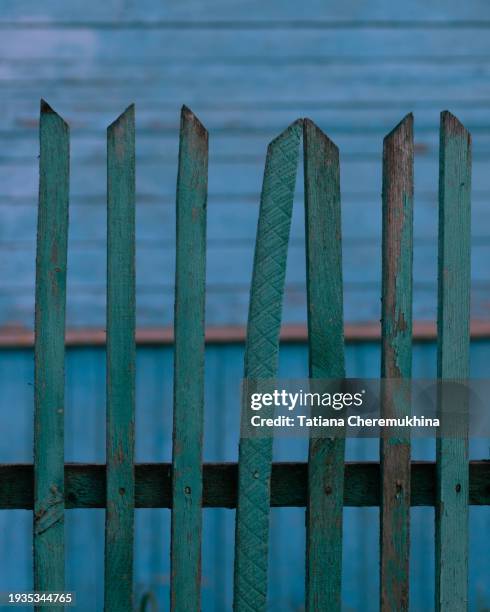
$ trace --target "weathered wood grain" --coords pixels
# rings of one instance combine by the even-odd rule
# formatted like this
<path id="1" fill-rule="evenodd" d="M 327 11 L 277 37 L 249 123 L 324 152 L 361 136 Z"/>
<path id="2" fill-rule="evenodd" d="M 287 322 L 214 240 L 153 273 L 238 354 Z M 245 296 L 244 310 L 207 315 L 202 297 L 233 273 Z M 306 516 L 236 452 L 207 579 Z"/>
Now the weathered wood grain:
<path id="1" fill-rule="evenodd" d="M 135 145 L 134 106 L 130 106 L 107 130 L 107 395 L 106 420 L 107 504 L 105 531 L 105 611 L 132 610 L 133 600 L 134 481 L 135 343 Z"/>
<path id="2" fill-rule="evenodd" d="M 40 113 L 39 199 L 36 268 L 35 349 L 34 470 L 34 510 L 33 535 L 34 589 L 40 591 L 64 591 L 64 425 L 64 366 L 65 352 L 64 345 L 65 323 L 69 183 L 69 129 L 67 123 L 42 99 Z"/>
<path id="3" fill-rule="evenodd" d="M 455 116 L 446 111 L 441 114 L 439 193 L 438 345 L 437 374 L 439 379 L 466 380 L 469 375 L 469 334 L 471 278 L 470 274 L 471 224 L 471 136 Z M 447 612 L 466 610 L 468 606 L 468 496 L 469 492 L 468 455 L 468 436 L 459 438 L 438 438 L 436 450 L 437 471 L 436 536 L 436 610 Z M 439 400 L 443 410 L 445 400 L 443 391 Z"/>
<path id="4" fill-rule="evenodd" d="M 381 322 L 382 330 L 381 377 L 389 380 L 384 389 L 382 411 L 385 418 L 410 416 L 410 399 L 406 385 L 397 386 L 397 381 L 411 378 L 412 352 L 412 271 L 413 249 L 413 115 L 408 115 L 385 137 L 383 145 L 383 196 L 382 291 L 382 307 Z M 388 612 L 395 610 L 402 612 L 409 609 L 410 492 L 410 441 L 401 430 L 390 428 L 383 431 L 380 441 L 381 484 L 380 535 L 380 588 L 381 610 Z"/>
<path id="5" fill-rule="evenodd" d="M 335 144 L 309 119 L 305 119 L 303 125 L 305 201 L 309 368 L 310 378 L 341 379 L 345 377 L 343 322 L 342 249 L 341 238 L 340 183 L 339 152 Z M 345 438 L 310 438 L 309 446 L 306 563 L 306 610 L 341 610 L 342 530 Z"/>
<path id="6" fill-rule="evenodd" d="M 253 269 L 245 352 L 244 379 L 258 380 L 274 378 L 277 373 L 280 328 L 288 246 L 301 132 L 301 121 L 297 121 L 269 144 L 264 174 Z M 239 486 L 235 538 L 234 593 L 233 605 L 236 612 L 251 610 L 261 611 L 266 609 L 271 464 L 272 458 L 272 438 L 257 439 L 241 437 L 239 448 Z"/>
<path id="7" fill-rule="evenodd" d="M 171 541 L 171 610 L 193 612 L 200 609 L 201 578 L 202 490 L 202 450 L 204 395 L 204 364 L 206 224 L 208 149 L 208 134 L 205 128 L 190 110 L 183 107 L 181 117 L 179 168 L 177 181 L 175 307 L 174 323 L 175 333 L 174 366 L 173 459 Z"/>
<path id="8" fill-rule="evenodd" d="M 104 464 L 65 464 L 65 490 L 66 508 L 104 508 L 106 503 L 106 474 Z M 135 508 L 172 508 L 172 479 L 170 463 L 135 464 Z M 272 463 L 270 507 L 305 507 L 307 500 L 308 463 Z M 344 507 L 374 507 L 380 505 L 380 468 L 378 463 L 371 462 L 347 463 L 344 470 Z M 224 463 L 220 464 L 204 463 L 203 468 L 203 508 L 235 508 L 237 501 L 238 479 L 238 467 L 236 463 Z M 32 510 L 34 494 L 33 466 L 26 464 L 0 464 L 0 510 L 23 509 Z M 436 502 L 436 463 L 424 462 L 411 462 L 411 507 L 434 506 Z M 469 504 L 475 506 L 490 506 L 490 461 L 469 461 Z"/>

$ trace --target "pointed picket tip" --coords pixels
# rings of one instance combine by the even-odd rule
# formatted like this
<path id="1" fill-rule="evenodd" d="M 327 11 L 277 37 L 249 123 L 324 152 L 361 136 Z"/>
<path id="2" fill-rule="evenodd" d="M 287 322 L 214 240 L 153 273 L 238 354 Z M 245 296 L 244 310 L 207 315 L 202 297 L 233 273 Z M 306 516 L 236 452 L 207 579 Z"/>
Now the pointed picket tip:
<path id="1" fill-rule="evenodd" d="M 413 128 L 414 120 L 413 113 L 409 112 L 384 138 L 384 143 L 387 144 L 391 141 L 396 139 L 399 140 L 407 140 L 405 139 L 413 140 Z"/>
<path id="2" fill-rule="evenodd" d="M 203 124 L 190 108 L 185 105 L 181 106 L 181 130 L 192 128 L 201 138 L 208 139 L 208 132 Z"/>
<path id="3" fill-rule="evenodd" d="M 118 127 L 128 123 L 134 123 L 135 111 L 135 103 L 131 103 L 108 127 L 106 131 L 111 132 Z"/>
<path id="4" fill-rule="evenodd" d="M 57 114 L 53 109 L 47 102 L 45 99 L 41 98 L 40 103 L 40 112 L 45 114 L 49 113 L 53 114 Z"/>
<path id="5" fill-rule="evenodd" d="M 69 131 L 69 126 L 65 120 L 49 105 L 45 99 L 41 98 L 40 101 L 40 117 L 42 122 L 43 117 L 51 116 L 56 118 L 65 129 Z"/>
<path id="6" fill-rule="evenodd" d="M 278 147 L 283 143 L 291 139 L 299 141 L 301 136 L 303 124 L 303 119 L 301 118 L 293 122 L 282 132 L 269 142 L 267 152 L 268 150 L 268 154 L 274 150 Z"/>
<path id="7" fill-rule="evenodd" d="M 441 132 L 451 136 L 466 136 L 470 141 L 471 137 L 469 131 L 465 127 L 459 120 L 459 119 L 448 110 L 441 111 L 440 120 L 440 124 Z"/>
<path id="8" fill-rule="evenodd" d="M 318 142 L 321 142 L 324 148 L 332 153 L 337 157 L 339 156 L 339 148 L 331 138 L 324 132 L 309 118 L 304 118 L 303 123 L 303 134 L 304 150 L 308 147 L 310 142 L 314 139 Z"/>

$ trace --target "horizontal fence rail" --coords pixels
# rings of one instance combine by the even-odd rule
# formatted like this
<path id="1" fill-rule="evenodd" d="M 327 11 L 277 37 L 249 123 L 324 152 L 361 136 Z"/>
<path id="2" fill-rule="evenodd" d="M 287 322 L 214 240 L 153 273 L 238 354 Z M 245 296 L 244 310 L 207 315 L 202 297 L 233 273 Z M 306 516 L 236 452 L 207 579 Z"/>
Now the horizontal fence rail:
<path id="1" fill-rule="evenodd" d="M 65 508 L 106 508 L 106 470 L 104 464 L 65 464 Z M 172 508 L 172 465 L 168 463 L 135 464 L 135 508 Z M 345 462 L 343 507 L 375 507 L 380 505 L 381 497 L 380 482 L 380 468 L 378 462 Z M 276 462 L 272 464 L 270 502 L 271 507 L 306 507 L 308 463 Z M 202 506 L 206 508 L 237 508 L 238 465 L 234 463 L 203 463 L 203 489 Z M 33 507 L 33 466 L 26 464 L 0 465 L 0 510 L 25 509 L 30 511 Z M 436 503 L 436 466 L 434 462 L 411 462 L 411 496 L 410 503 L 412 507 L 428 506 L 434 507 Z M 490 461 L 469 461 L 469 504 L 473 506 L 490 506 Z"/>
<path id="2" fill-rule="evenodd" d="M 107 344 L 106 465 L 64 463 L 64 351 L 68 235 L 69 127 L 43 100 L 40 114 L 39 211 L 36 261 L 34 464 L 0 464 L 0 510 L 25 509 L 33 512 L 34 589 L 64 591 L 64 509 L 105 508 L 105 610 L 132 610 L 133 599 L 134 508 L 171 508 L 171 610 L 192 612 L 201 609 L 202 508 L 235 508 L 234 610 L 265 611 L 267 609 L 270 507 L 306 507 L 306 610 L 340 610 L 342 608 L 342 517 L 344 507 L 380 506 L 380 606 L 382 610 L 409 610 L 410 507 L 431 506 L 435 508 L 436 610 L 468 609 L 468 506 L 490 505 L 490 461 L 468 461 L 468 440 L 438 439 L 435 463 L 410 460 L 410 439 L 399 431 L 381 432 L 380 462 L 345 463 L 345 438 L 309 439 L 308 461 L 303 463 L 273 463 L 273 438 L 247 438 L 243 427 L 239 441 L 239 463 L 203 464 L 208 132 L 189 108 L 182 107 L 177 190 L 175 328 L 159 335 L 137 336 L 135 323 L 135 110 L 131 105 L 107 130 L 107 330 L 96 335 L 98 344 Z M 303 144 L 306 243 L 307 336 L 310 378 L 345 378 L 339 148 L 309 119 L 298 119 L 268 145 L 255 246 L 251 291 L 246 334 L 243 330 L 236 337 L 245 341 L 244 377 L 263 380 L 277 376 L 287 256 L 301 139 Z M 454 116 L 445 111 L 440 117 L 438 378 L 464 378 L 469 375 L 470 299 L 470 234 L 471 136 Z M 412 363 L 413 115 L 408 115 L 383 140 L 383 185 L 382 185 L 382 326 L 365 337 L 372 340 L 380 337 L 382 360 L 380 378 L 410 379 Z M 173 463 L 134 464 L 136 337 L 174 343 Z M 383 395 L 383 414 L 402 416 L 407 411 L 409 397 Z"/>

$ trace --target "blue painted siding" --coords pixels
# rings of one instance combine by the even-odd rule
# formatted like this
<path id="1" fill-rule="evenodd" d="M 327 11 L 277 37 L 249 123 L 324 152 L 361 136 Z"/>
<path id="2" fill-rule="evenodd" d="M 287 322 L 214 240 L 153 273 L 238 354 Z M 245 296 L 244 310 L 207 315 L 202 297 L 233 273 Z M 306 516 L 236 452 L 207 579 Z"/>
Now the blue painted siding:
<path id="1" fill-rule="evenodd" d="M 4 0 L 0 20 L 0 81 L 2 88 L 0 175 L 0 326 L 32 326 L 37 178 L 37 122 L 39 97 L 44 96 L 71 123 L 72 145 L 71 219 L 68 276 L 68 325 L 103 327 L 105 318 L 105 128 L 131 100 L 137 103 L 137 233 L 138 323 L 141 327 L 171 324 L 174 266 L 174 214 L 179 108 L 185 102 L 199 115 L 210 131 L 209 226 L 207 317 L 209 325 L 245 323 L 260 188 L 267 142 L 297 116 L 310 116 L 340 145 L 343 206 L 345 305 L 347 321 L 370 321 L 379 318 L 381 149 L 383 137 L 407 111 L 415 111 L 416 166 L 415 171 L 415 319 L 435 319 L 438 125 L 439 111 L 448 107 L 470 128 L 474 138 L 474 186 L 473 318 L 489 317 L 490 184 L 487 169 L 490 147 L 490 42 L 489 31 L 490 5 L 482 0 L 434 2 L 391 0 L 328 2 L 317 0 L 271 2 L 210 0 L 172 2 L 109 0 L 102 2 L 48 0 L 44 2 Z M 299 179 L 286 290 L 285 321 L 297 323 L 305 321 L 302 184 Z"/>
<path id="2" fill-rule="evenodd" d="M 140 327 L 172 324 L 173 304 L 175 197 L 179 110 L 181 103 L 191 106 L 210 130 L 207 322 L 212 325 L 245 323 L 260 189 L 267 142 L 298 116 L 311 116 L 340 146 L 346 321 L 377 321 L 380 311 L 381 139 L 407 111 L 415 112 L 415 193 L 414 318 L 434 321 L 436 305 L 438 114 L 445 107 L 456 113 L 473 133 L 474 152 L 473 207 L 473 318 L 489 318 L 490 183 L 487 168 L 490 156 L 490 5 L 486 0 L 327 2 L 320 0 L 261 2 L 257 0 L 103 1 L 71 0 L 3 0 L 0 18 L 0 79 L 3 101 L 0 134 L 0 328 L 18 325 L 32 328 L 37 188 L 37 122 L 39 97 L 45 97 L 72 125 L 72 176 L 68 273 L 68 326 L 105 327 L 105 128 L 132 100 L 137 104 L 137 320 Z M 105 387 L 104 350 L 87 348 L 67 351 L 67 461 L 104 461 Z M 143 348 L 138 351 L 137 461 L 170 461 L 172 356 L 170 348 Z M 238 386 L 242 370 L 242 348 L 233 346 L 207 349 L 205 460 L 237 460 Z M 30 351 L 0 351 L 0 430 L 11 434 L 0 438 L 0 461 L 32 461 L 32 355 Z M 377 610 L 378 511 L 369 509 L 345 509 L 344 610 Z M 304 510 L 278 508 L 272 511 L 270 609 L 300 610 L 303 602 L 304 548 Z M 101 610 L 103 597 L 103 510 L 67 511 L 67 580 L 78 592 L 83 610 Z M 203 610 L 230 610 L 234 512 L 208 509 L 204 511 Z M 138 594 L 151 588 L 166 607 L 169 583 L 169 511 L 137 510 L 136 577 Z M 31 514 L 23 511 L 0 512 L 0 590 L 31 587 Z M 425 612 L 433 602 L 433 510 L 413 509 L 411 581 L 412 609 Z M 299 169 L 283 320 L 292 324 L 306 321 L 301 167 Z M 490 555 L 482 534 L 490 528 L 489 508 L 471 508 L 471 610 L 490 608 L 487 572 Z M 350 376 L 378 376 L 380 355 L 374 343 L 348 347 L 347 365 Z M 306 376 L 306 347 L 297 345 L 284 347 L 281 370 L 289 376 Z M 435 347 L 426 343 L 415 350 L 414 375 L 428 376 L 435 373 Z M 473 376 L 488 376 L 488 341 L 472 344 Z M 276 446 L 276 459 L 306 459 L 305 443 L 280 440 Z M 359 441 L 348 444 L 349 458 L 376 459 L 377 442 Z M 475 458 L 488 458 L 488 443 L 480 442 L 471 448 Z M 418 457 L 433 457 L 431 444 L 418 444 Z"/>
<path id="3" fill-rule="evenodd" d="M 102 348 L 72 348 L 67 351 L 66 461 L 104 462 L 105 442 L 105 354 Z M 172 352 L 170 347 L 137 349 L 137 380 L 136 453 L 138 461 L 170 461 L 172 421 Z M 241 345 L 207 347 L 204 461 L 236 461 L 238 448 L 239 389 L 243 365 L 243 349 Z M 0 430 L 10 434 L 0 437 L 0 462 L 32 462 L 33 363 L 31 350 L 0 351 L 0 387 L 2 391 Z M 345 610 L 369 612 L 378 610 L 378 510 L 374 508 L 347 508 L 345 512 L 343 598 Z M 303 603 L 304 563 L 304 509 L 272 509 L 269 609 L 289 611 L 300 610 Z M 103 510 L 71 510 L 66 513 L 67 535 L 67 585 L 77 591 L 82 610 L 101 610 L 103 598 L 103 536 L 104 514 Z M 231 608 L 234 526 L 234 511 L 222 509 L 205 509 L 204 514 L 203 549 L 203 611 L 220 612 Z M 136 511 L 136 590 L 140 595 L 149 589 L 157 595 L 161 609 L 166 609 L 169 593 L 169 560 L 170 514 L 168 510 L 141 509 Z M 31 581 L 31 512 L 3 510 L 0 514 L 0 590 L 29 588 Z M 412 509 L 411 601 L 413 610 L 423 612 L 433 608 L 433 510 L 429 508 Z M 490 605 L 490 588 L 487 580 L 490 557 L 486 539 L 480 536 L 490 530 L 490 508 L 471 509 L 470 582 L 471 610 L 483 610 Z M 378 344 L 373 343 L 347 346 L 347 376 L 377 377 L 380 368 Z M 307 374 L 307 351 L 304 345 L 284 345 L 280 356 L 282 376 L 301 377 Z M 434 343 L 417 344 L 414 353 L 414 377 L 435 376 L 436 351 Z M 307 454 L 306 440 L 278 439 L 275 446 L 275 460 L 306 460 Z M 472 344 L 472 377 L 488 377 L 490 341 Z M 349 440 L 348 459 L 371 460 L 378 458 L 378 442 L 374 440 Z M 434 445 L 428 440 L 418 440 L 414 448 L 414 459 L 434 459 Z M 473 440 L 472 458 L 484 459 L 490 457 L 488 440 Z"/>

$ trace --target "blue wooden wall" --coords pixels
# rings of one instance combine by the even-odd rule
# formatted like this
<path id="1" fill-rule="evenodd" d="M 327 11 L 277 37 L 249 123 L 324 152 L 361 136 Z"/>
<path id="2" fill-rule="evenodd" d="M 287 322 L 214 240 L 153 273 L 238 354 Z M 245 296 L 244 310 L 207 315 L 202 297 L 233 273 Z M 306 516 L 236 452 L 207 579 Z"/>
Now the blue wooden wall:
<path id="1" fill-rule="evenodd" d="M 67 352 L 66 461 L 104 462 L 105 354 L 102 348 L 72 348 Z M 138 349 L 137 372 L 136 456 L 138 461 L 169 461 L 171 457 L 172 407 L 172 350 L 168 347 Z M 237 461 L 238 429 L 243 352 L 241 345 L 207 347 L 204 461 Z M 0 437 L 0 462 L 28 462 L 32 461 L 33 369 L 32 353 L 28 350 L 0 351 L 0 388 L 2 392 L 0 431 L 9 433 Z M 345 611 L 370 612 L 378 611 L 378 508 L 346 508 L 345 512 L 343 598 Z M 273 509 L 272 516 L 269 601 L 271 611 L 294 612 L 302 609 L 304 577 L 304 509 Z M 70 510 L 66 512 L 67 535 L 67 586 L 75 590 L 82 610 L 102 610 L 104 510 Z M 205 509 L 204 515 L 203 550 L 203 612 L 223 612 L 231 609 L 234 532 L 234 510 Z M 168 609 L 170 515 L 168 510 L 136 510 L 136 586 L 138 595 L 150 590 L 158 596 L 161 609 Z M 31 541 L 32 512 L 0 510 L 0 590 L 30 588 L 32 578 Z M 433 508 L 412 509 L 411 610 L 425 612 L 432 609 L 434 580 Z M 470 577 L 471 610 L 482 611 L 490 607 L 490 586 L 488 579 L 490 554 L 487 535 L 490 529 L 490 508 L 474 506 L 471 510 Z M 347 346 L 347 376 L 356 377 L 376 377 L 380 373 L 379 347 L 374 342 Z M 307 351 L 304 345 L 286 345 L 280 350 L 281 376 L 305 377 L 307 373 Z M 436 350 L 434 344 L 418 344 L 414 352 L 414 377 L 435 377 Z M 276 441 L 275 460 L 307 460 L 306 440 L 284 438 Z M 472 377 L 488 378 L 490 340 L 472 344 Z M 378 440 L 348 441 L 348 459 L 373 460 L 378 459 Z M 434 445 L 429 439 L 414 442 L 414 459 L 434 459 Z M 471 458 L 489 459 L 489 440 L 473 440 Z"/>
<path id="2" fill-rule="evenodd" d="M 15 326 L 32 327 L 33 317 L 39 98 L 44 97 L 71 123 L 72 171 L 67 315 L 69 327 L 105 327 L 105 127 L 133 100 L 137 111 L 137 320 L 139 326 L 167 325 L 172 323 L 174 262 L 174 205 L 180 105 L 189 104 L 210 130 L 209 226 L 207 315 L 208 325 L 245 323 L 263 164 L 267 142 L 298 116 L 311 116 L 341 147 L 346 320 L 354 323 L 379 319 L 381 150 L 383 137 L 406 112 L 415 112 L 415 319 L 435 320 L 438 133 L 439 111 L 448 107 L 474 134 L 473 212 L 473 318 L 486 319 L 490 313 L 490 175 L 490 4 L 485 0 L 371 0 L 244 1 L 204 0 L 69 0 L 2 0 L 0 14 L 0 76 L 2 108 L 0 127 L 0 329 Z M 103 461 L 105 410 L 103 349 L 69 349 L 67 361 L 67 461 Z M 172 357 L 169 348 L 138 350 L 138 460 L 170 460 Z M 238 384 L 243 366 L 240 346 L 221 346 L 207 351 L 206 460 L 237 459 Z M 32 461 L 32 356 L 30 351 L 0 351 L 0 432 L 0 461 Z M 344 610 L 377 610 L 377 509 L 345 509 Z M 276 509 L 272 511 L 270 609 L 300 611 L 303 599 L 304 510 Z M 68 511 L 68 584 L 78 591 L 83 610 L 102 609 L 103 511 Z M 204 513 L 203 610 L 230 609 L 234 512 L 208 509 Z M 169 514 L 164 510 L 137 510 L 137 592 L 152 588 L 166 605 L 168 593 Z M 30 512 L 0 512 L 0 590 L 31 587 Z M 431 609 L 433 597 L 433 510 L 413 509 L 412 606 L 417 612 Z M 300 168 L 287 279 L 285 322 L 305 322 L 303 211 Z M 471 509 L 471 610 L 490 608 L 488 545 L 479 535 L 490 527 L 488 508 Z M 348 373 L 352 376 L 378 376 L 378 347 L 366 344 L 348 347 Z M 283 373 L 300 376 L 306 373 L 306 348 L 298 345 L 284 348 Z M 416 348 L 414 374 L 428 376 L 435 371 L 435 346 L 427 344 Z M 473 376 L 488 376 L 488 341 L 473 345 Z M 304 443 L 276 446 L 277 459 L 305 459 Z M 350 458 L 376 458 L 376 443 L 350 444 Z M 475 458 L 488 458 L 488 445 L 482 442 L 473 449 Z M 431 449 L 419 447 L 419 456 L 430 456 Z"/>
<path id="3" fill-rule="evenodd" d="M 449 107 L 468 126 L 474 136 L 473 249 L 473 317 L 485 318 L 489 316 L 490 180 L 487 169 L 490 158 L 490 4 L 484 0 L 412 0 L 334 1 L 322 0 L 230 1 L 84 0 L 3 0 L 0 17 L 0 77 L 2 89 L 2 113 L 0 124 L 0 325 L 32 325 L 37 178 L 37 122 L 39 99 L 43 95 L 72 125 L 71 221 L 68 282 L 68 322 L 70 326 L 104 326 L 105 278 L 105 128 L 132 100 L 137 104 L 137 154 L 138 324 L 152 326 L 171 323 L 174 267 L 174 205 L 179 107 L 184 103 L 192 107 L 210 130 L 208 289 L 207 315 L 210 325 L 245 322 L 260 188 L 267 142 L 298 116 L 311 116 L 341 148 L 344 242 L 345 309 L 348 321 L 376 320 L 379 315 L 381 150 L 383 137 L 406 112 L 415 111 L 416 165 L 415 214 L 415 319 L 435 319 L 438 127 L 439 111 Z M 302 188 L 300 177 L 287 280 L 285 321 L 301 323 L 305 319 Z"/>

